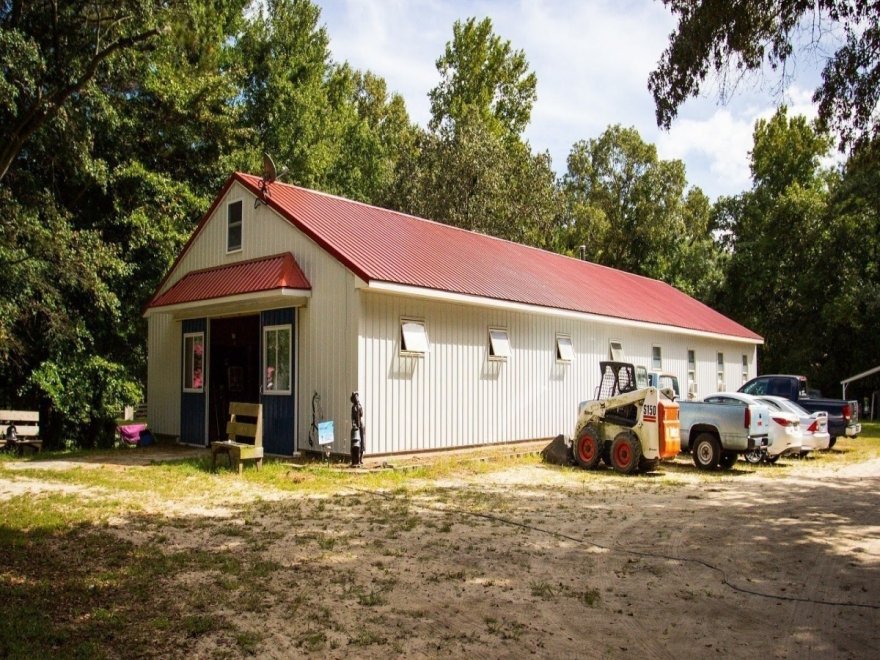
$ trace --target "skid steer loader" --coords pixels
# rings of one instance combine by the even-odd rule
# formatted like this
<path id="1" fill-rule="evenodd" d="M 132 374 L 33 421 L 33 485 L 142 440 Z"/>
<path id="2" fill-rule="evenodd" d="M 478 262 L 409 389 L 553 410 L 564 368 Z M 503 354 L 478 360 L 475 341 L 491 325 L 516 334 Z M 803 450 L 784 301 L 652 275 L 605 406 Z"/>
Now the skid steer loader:
<path id="1" fill-rule="evenodd" d="M 660 390 L 654 387 L 637 388 L 635 369 L 632 364 L 617 362 L 600 362 L 602 376 L 596 400 L 582 402 L 579 406 L 577 422 L 571 449 L 574 461 L 583 468 L 595 469 L 601 459 L 616 471 L 629 474 L 638 470 L 649 471 L 655 469 L 661 459 L 675 457 L 680 451 L 679 405 L 674 400 L 674 392 L 668 389 Z"/>

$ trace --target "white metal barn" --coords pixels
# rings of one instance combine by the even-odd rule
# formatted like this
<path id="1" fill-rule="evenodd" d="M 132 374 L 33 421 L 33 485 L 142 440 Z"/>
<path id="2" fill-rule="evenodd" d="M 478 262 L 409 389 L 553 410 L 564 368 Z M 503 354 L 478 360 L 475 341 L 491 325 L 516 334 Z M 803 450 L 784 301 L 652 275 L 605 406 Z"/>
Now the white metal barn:
<path id="1" fill-rule="evenodd" d="M 309 449 L 314 393 L 320 396 L 321 420 L 335 421 L 334 452 L 349 452 L 350 394 L 357 390 L 364 407 L 367 455 L 546 438 L 571 433 L 578 402 L 592 397 L 599 378 L 598 362 L 613 356 L 678 375 L 680 382 L 700 394 L 736 388 L 756 374 L 756 351 L 762 337 L 664 283 L 605 267 L 329 195 L 240 173 L 232 175 L 145 308 L 148 325 L 148 419 L 155 432 L 177 436 L 182 443 L 204 445 L 222 435 L 229 400 L 263 402 L 265 451 L 283 456 Z"/>

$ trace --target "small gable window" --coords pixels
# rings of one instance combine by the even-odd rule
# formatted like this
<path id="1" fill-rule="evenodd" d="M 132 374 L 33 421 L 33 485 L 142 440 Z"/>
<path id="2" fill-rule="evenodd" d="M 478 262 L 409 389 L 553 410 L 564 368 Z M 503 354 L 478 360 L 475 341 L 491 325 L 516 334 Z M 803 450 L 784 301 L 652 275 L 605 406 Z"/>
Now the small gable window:
<path id="1" fill-rule="evenodd" d="M 424 320 L 404 319 L 401 322 L 401 353 L 414 356 L 420 356 L 426 354 L 428 347 L 428 341 Z"/>
<path id="2" fill-rule="evenodd" d="M 242 250 L 242 220 L 243 202 L 241 200 L 227 204 L 227 252 L 235 252 Z"/>
<path id="3" fill-rule="evenodd" d="M 506 361 L 510 355 L 510 347 L 508 331 L 502 328 L 489 328 L 489 359 L 497 361 Z"/>
<path id="4" fill-rule="evenodd" d="M 566 362 L 571 362 L 574 357 L 574 353 L 572 341 L 570 335 L 557 335 L 556 340 L 556 355 L 557 361 Z"/>

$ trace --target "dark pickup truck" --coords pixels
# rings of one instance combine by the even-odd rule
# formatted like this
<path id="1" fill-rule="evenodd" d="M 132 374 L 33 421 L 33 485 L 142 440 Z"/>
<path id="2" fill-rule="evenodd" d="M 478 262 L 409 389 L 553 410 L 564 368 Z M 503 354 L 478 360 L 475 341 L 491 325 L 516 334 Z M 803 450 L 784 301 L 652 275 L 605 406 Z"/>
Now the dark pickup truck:
<path id="1" fill-rule="evenodd" d="M 795 402 L 809 412 L 825 411 L 828 415 L 828 430 L 831 437 L 830 446 L 834 445 L 838 437 L 856 437 L 861 431 L 861 425 L 858 420 L 858 402 L 854 401 L 809 397 L 806 377 L 794 375 L 763 375 L 749 381 L 740 388 L 739 392 L 757 396 L 767 395 L 783 397 Z"/>

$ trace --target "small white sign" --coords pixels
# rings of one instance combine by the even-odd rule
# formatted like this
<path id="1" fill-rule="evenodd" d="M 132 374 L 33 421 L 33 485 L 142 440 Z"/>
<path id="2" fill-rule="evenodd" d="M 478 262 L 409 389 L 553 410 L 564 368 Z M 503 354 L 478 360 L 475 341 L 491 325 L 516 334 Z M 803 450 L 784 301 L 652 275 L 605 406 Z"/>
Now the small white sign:
<path id="1" fill-rule="evenodd" d="M 319 445 L 326 445 L 334 443 L 334 421 L 318 422 L 318 441 Z"/>

